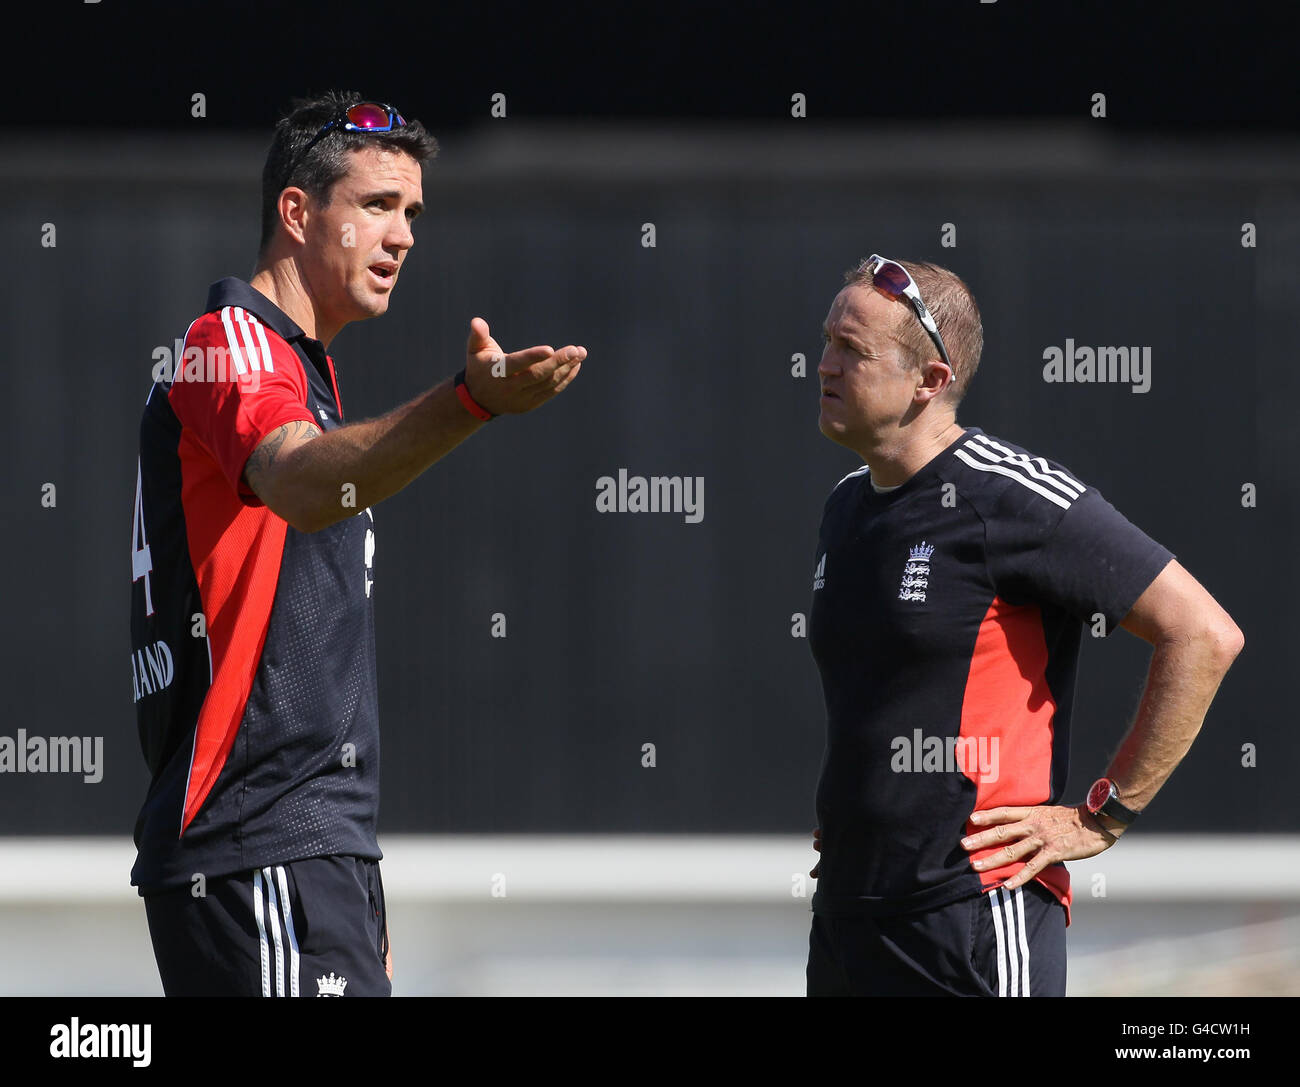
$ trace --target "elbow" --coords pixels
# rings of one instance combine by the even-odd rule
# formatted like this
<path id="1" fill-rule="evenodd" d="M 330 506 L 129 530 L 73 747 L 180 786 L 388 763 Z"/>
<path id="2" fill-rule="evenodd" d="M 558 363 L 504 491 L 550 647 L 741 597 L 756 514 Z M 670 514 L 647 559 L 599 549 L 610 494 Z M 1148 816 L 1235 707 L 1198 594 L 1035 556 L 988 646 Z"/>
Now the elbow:
<path id="1" fill-rule="evenodd" d="M 292 528 L 301 533 L 312 534 L 328 527 L 333 522 L 312 511 L 299 510 L 295 512 L 295 516 L 284 518 Z"/>
<path id="2" fill-rule="evenodd" d="M 1244 634 L 1227 613 L 1219 610 L 1217 614 L 1203 616 L 1183 626 L 1165 630 L 1155 644 L 1173 651 L 1190 654 L 1206 666 L 1215 668 L 1221 673 L 1226 673 L 1244 647 Z"/>
<path id="3" fill-rule="evenodd" d="M 1231 625 L 1229 637 L 1229 661 L 1236 658 L 1242 651 L 1245 643 L 1244 634 L 1237 625 L 1229 620 Z"/>
<path id="4" fill-rule="evenodd" d="M 1214 656 L 1225 672 L 1244 648 L 1244 635 L 1239 626 L 1225 613 L 1206 630 L 1204 637 Z"/>
<path id="5" fill-rule="evenodd" d="M 314 533 L 325 526 L 299 517 L 291 518 L 284 518 L 290 527 L 301 533 L 308 534 Z"/>
<path id="6" fill-rule="evenodd" d="M 272 494 L 263 497 L 263 502 L 270 511 L 283 520 L 296 531 L 307 534 L 312 534 L 328 526 L 329 522 L 320 516 L 320 512 L 309 508 L 300 502 L 296 502 L 286 496 Z"/>

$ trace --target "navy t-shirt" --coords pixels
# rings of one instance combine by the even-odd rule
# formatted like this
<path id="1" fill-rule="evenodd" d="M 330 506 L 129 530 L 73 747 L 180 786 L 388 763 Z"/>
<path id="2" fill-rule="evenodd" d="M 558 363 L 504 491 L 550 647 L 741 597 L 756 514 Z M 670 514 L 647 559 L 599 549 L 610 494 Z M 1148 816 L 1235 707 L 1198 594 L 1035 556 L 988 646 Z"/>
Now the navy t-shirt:
<path id="1" fill-rule="evenodd" d="M 968 853 L 961 845 L 971 811 L 999 806 L 1058 804 L 1067 779 L 1070 718 L 1083 631 L 1109 635 L 1173 556 L 1064 467 L 970 427 L 900 487 L 877 493 L 866 466 L 840 481 L 826 502 L 817 548 L 809 642 L 822 678 L 827 711 L 827 743 L 816 803 L 822 842 L 815 911 L 888 913 L 927 908 L 996 887 L 1024 867 L 1019 861 L 981 874 L 970 865 L 995 850 Z M 1037 877 L 1069 908 L 1069 878 L 1059 863 Z"/>

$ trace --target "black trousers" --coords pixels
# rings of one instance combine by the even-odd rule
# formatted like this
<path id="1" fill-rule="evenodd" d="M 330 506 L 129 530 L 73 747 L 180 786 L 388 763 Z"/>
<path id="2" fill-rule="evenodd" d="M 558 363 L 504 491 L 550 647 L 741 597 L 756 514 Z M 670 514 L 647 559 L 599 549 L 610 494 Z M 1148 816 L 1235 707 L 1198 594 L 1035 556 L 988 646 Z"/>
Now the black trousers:
<path id="1" fill-rule="evenodd" d="M 807 971 L 807 996 L 1064 996 L 1066 979 L 1065 910 L 1052 893 L 1034 881 L 1011 892 L 1000 888 L 929 910 L 883 917 L 814 914 Z"/>
<path id="2" fill-rule="evenodd" d="M 164 991 L 167 996 L 391 996 L 391 986 L 384 967 L 387 953 L 386 912 L 378 861 L 335 855 L 296 861 L 209 880 L 199 896 L 190 885 L 144 897 L 149 928 Z"/>

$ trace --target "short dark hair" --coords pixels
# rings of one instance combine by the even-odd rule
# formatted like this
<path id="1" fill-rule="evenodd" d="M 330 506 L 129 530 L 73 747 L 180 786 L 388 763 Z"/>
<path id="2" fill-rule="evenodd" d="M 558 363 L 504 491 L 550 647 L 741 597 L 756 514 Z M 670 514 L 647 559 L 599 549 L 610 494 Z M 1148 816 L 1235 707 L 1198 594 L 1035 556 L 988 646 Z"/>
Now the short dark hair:
<path id="1" fill-rule="evenodd" d="M 955 407 L 965 395 L 978 368 L 983 346 L 982 320 L 978 306 L 967 285 L 953 271 L 931 263 L 898 260 L 911 276 L 938 328 L 953 365 L 954 380 L 948 391 L 949 402 Z M 937 348 L 909 303 L 902 299 L 896 333 L 901 360 L 907 367 L 918 370 L 926 360 L 939 357 Z M 866 260 L 845 273 L 846 284 L 870 287 L 874 282 Z"/>
<path id="2" fill-rule="evenodd" d="M 348 172 L 350 152 L 377 145 L 408 154 L 422 166 L 437 154 L 437 141 L 416 121 L 408 120 L 404 126 L 382 133 L 349 132 L 339 127 L 326 133 L 306 154 L 301 154 L 321 128 L 350 106 L 368 100 L 356 92 L 328 91 L 318 97 L 293 99 L 289 113 L 278 122 L 263 168 L 260 254 L 264 253 L 273 238 L 279 217 L 277 208 L 280 193 L 291 185 L 301 188 L 324 207 L 329 205 L 334 184 Z"/>

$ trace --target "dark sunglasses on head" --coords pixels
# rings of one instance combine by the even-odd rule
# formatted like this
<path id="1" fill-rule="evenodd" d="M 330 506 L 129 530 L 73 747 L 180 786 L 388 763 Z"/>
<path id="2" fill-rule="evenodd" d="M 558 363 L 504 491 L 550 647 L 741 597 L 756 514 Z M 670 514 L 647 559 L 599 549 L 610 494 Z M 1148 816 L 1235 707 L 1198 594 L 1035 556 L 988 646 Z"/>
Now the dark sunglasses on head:
<path id="1" fill-rule="evenodd" d="M 293 172 L 319 140 L 329 132 L 337 129 L 352 132 L 383 133 L 405 126 L 407 122 L 392 106 L 383 103 L 361 102 L 347 107 L 319 129 L 300 154 L 295 157 L 285 175 L 281 188 L 288 184 Z"/>
<path id="2" fill-rule="evenodd" d="M 936 324 L 924 302 L 910 274 L 901 264 L 874 253 L 862 266 L 862 270 L 868 271 L 872 276 L 873 285 L 880 288 L 893 297 L 903 297 L 908 301 L 937 348 L 943 360 L 955 376 L 955 369 L 950 360 Z"/>

